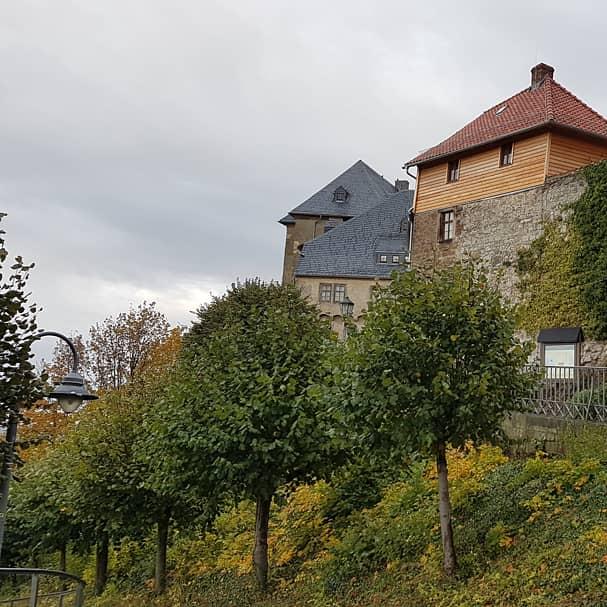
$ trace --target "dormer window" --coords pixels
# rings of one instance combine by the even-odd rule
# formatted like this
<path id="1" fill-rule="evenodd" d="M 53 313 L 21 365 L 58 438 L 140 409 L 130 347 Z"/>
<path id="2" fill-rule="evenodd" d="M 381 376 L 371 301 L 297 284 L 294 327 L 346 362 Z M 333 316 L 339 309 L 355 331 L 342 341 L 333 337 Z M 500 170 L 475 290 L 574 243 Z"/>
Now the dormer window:
<path id="1" fill-rule="evenodd" d="M 334 191 L 333 196 L 333 201 L 336 202 L 344 202 L 348 199 L 349 194 L 346 189 L 341 186 L 340 186 Z"/>

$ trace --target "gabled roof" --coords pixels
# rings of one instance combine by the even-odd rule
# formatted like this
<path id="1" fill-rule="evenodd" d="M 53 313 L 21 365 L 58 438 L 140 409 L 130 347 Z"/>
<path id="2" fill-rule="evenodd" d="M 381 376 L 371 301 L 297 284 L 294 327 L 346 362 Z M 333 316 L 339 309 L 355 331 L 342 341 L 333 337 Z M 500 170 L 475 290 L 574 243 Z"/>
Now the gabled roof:
<path id="1" fill-rule="evenodd" d="M 291 211 L 289 215 L 318 215 L 338 217 L 354 217 L 377 205 L 386 195 L 396 192 L 396 188 L 360 159 L 349 168 L 305 201 Z M 334 193 L 339 188 L 343 188 L 347 193 L 347 199 L 342 202 L 334 200 Z M 280 223 L 287 223 L 283 218 Z"/>
<path id="2" fill-rule="evenodd" d="M 400 266 L 378 262 L 378 253 L 407 253 L 409 242 L 408 214 L 412 204 L 414 191 L 405 190 L 384 196 L 382 202 L 359 216 L 344 222 L 330 231 L 304 245 L 295 274 L 296 276 L 333 277 L 389 278 L 392 272 Z"/>
<path id="3" fill-rule="evenodd" d="M 553 69 L 543 63 L 533 69 L 543 66 L 549 68 L 549 72 L 537 86 L 532 86 L 495 105 L 441 143 L 423 152 L 408 162 L 409 166 L 421 164 L 486 144 L 527 131 L 551 126 L 580 131 L 589 135 L 607 139 L 607 120 L 583 102 L 552 78 Z"/>

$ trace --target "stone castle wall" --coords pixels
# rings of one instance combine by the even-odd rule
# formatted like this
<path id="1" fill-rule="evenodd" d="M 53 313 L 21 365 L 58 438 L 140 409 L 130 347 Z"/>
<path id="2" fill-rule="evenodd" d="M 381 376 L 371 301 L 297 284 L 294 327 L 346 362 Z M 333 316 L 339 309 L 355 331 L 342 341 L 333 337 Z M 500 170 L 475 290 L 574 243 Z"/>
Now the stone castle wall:
<path id="1" fill-rule="evenodd" d="M 519 251 L 527 247 L 542 233 L 544 222 L 567 214 L 567 206 L 575 202 L 585 190 L 586 184 L 581 170 L 567 175 L 547 179 L 545 184 L 509 194 L 486 198 L 451 207 L 416 214 L 413 233 L 412 266 L 424 269 L 445 266 L 458 261 L 473 259 L 485 264 L 491 277 L 504 295 L 513 301 L 519 299 L 516 287 L 517 278 L 515 269 Z M 607 366 L 607 343 L 587 341 L 582 346 L 581 361 L 582 365 Z M 444 243 L 438 241 L 440 212 L 449 209 L 455 211 L 455 235 L 453 240 Z"/>
<path id="2" fill-rule="evenodd" d="M 564 176 L 550 179 L 543 185 L 513 193 L 472 201 L 452 208 L 455 212 L 455 236 L 453 240 L 445 243 L 438 242 L 440 212 L 444 209 L 430 211 L 415 215 L 412 257 L 412 266 L 420 268 L 440 267 L 458 261 L 473 259 L 485 263 L 503 294 L 516 300 L 516 280 L 515 267 L 519 250 L 529 246 L 542 232 L 544 222 L 564 213 L 568 204 L 575 202 L 585 189 L 585 182 L 581 173 L 577 172 Z"/>
<path id="3" fill-rule="evenodd" d="M 334 218 L 315 216 L 308 217 L 298 217 L 294 223 L 288 225 L 286 231 L 285 245 L 283 263 L 283 275 L 282 280 L 283 284 L 291 284 L 295 282 L 295 273 L 300 254 L 300 250 L 303 244 L 323 234 L 325 226 L 330 219 L 334 222 L 341 222 L 343 218 Z"/>

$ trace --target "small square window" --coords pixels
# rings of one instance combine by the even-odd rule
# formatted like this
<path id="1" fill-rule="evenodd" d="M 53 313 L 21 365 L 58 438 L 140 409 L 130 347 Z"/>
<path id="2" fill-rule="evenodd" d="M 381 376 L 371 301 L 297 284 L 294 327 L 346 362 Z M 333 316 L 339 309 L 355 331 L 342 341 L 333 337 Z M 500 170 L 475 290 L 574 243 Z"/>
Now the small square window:
<path id="1" fill-rule="evenodd" d="M 500 166 L 507 166 L 513 164 L 513 142 L 508 142 L 510 143 L 503 144 L 500 149 Z"/>
<path id="2" fill-rule="evenodd" d="M 460 165 L 460 161 L 459 159 L 450 161 L 448 163 L 448 167 L 447 182 L 455 182 L 459 180 Z"/>
<path id="3" fill-rule="evenodd" d="M 333 296 L 333 301 L 337 303 L 341 302 L 345 299 L 346 291 L 346 285 L 342 284 L 336 284 L 334 285 Z"/>
<path id="4" fill-rule="evenodd" d="M 384 254 L 380 254 L 379 257 L 379 263 L 387 263 L 388 261 L 388 256 Z"/>
<path id="5" fill-rule="evenodd" d="M 439 240 L 442 242 L 446 242 L 453 239 L 454 235 L 455 218 L 453 210 L 440 212 Z"/>
<path id="6" fill-rule="evenodd" d="M 395 264 L 399 264 L 400 262 L 400 256 L 398 255 L 393 255 L 392 258 L 392 263 Z"/>
<path id="7" fill-rule="evenodd" d="M 328 283 L 321 283 L 319 290 L 319 302 L 331 302 L 332 298 L 332 284 Z"/>

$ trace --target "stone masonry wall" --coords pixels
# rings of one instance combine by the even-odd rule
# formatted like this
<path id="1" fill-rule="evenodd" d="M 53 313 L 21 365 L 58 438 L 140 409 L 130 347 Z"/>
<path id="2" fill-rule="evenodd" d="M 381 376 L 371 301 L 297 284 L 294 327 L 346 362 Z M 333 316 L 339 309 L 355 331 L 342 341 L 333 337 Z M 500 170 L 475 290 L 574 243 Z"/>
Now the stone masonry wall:
<path id="1" fill-rule="evenodd" d="M 485 264 L 492 278 L 503 294 L 514 302 L 518 299 L 515 268 L 519 250 L 527 247 L 542 233 L 544 222 L 566 214 L 568 205 L 576 201 L 587 187 L 582 172 L 573 173 L 548 179 L 543 185 L 512 193 L 473 201 L 453 207 L 415 214 L 411 266 L 424 269 L 444 266 L 457 261 L 473 259 Z M 582 348 L 581 361 L 583 365 L 607 366 L 607 343 L 586 341 Z M 449 209 L 455 210 L 456 227 L 454 239 L 447 243 L 438 242 L 440 212 Z"/>
<path id="2" fill-rule="evenodd" d="M 326 224 L 330 219 L 334 222 L 341 222 L 343 218 L 334 218 L 315 216 L 309 217 L 298 217 L 293 224 L 288 225 L 286 231 L 283 265 L 283 275 L 282 280 L 283 284 L 291 284 L 295 282 L 295 272 L 299 258 L 300 248 L 303 244 L 323 234 Z"/>
<path id="3" fill-rule="evenodd" d="M 451 208 L 455 211 L 456 225 L 455 238 L 449 243 L 438 243 L 438 229 L 440 212 L 444 209 L 430 211 L 415 215 L 412 256 L 412 266 L 420 268 L 438 267 L 466 259 L 474 259 L 486 264 L 501 291 L 509 298 L 516 299 L 516 282 L 515 267 L 518 251 L 530 245 L 542 232 L 544 222 L 563 213 L 565 206 L 577 200 L 586 187 L 583 176 L 579 172 L 547 180 L 544 185 L 509 194 L 473 201 Z"/>

